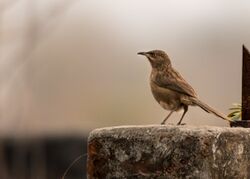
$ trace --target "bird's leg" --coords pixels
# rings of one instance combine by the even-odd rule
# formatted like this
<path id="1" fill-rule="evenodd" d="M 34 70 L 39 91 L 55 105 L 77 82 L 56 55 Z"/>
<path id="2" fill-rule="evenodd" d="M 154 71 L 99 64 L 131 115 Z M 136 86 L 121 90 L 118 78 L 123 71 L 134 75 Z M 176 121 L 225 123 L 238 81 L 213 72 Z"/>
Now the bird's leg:
<path id="1" fill-rule="evenodd" d="M 166 121 L 171 115 L 174 111 L 171 111 L 167 116 L 161 123 L 161 125 L 164 125 Z"/>
<path id="2" fill-rule="evenodd" d="M 188 110 L 188 106 L 186 104 L 184 107 L 184 111 L 179 122 L 178 121 L 177 125 L 181 125 L 181 122 L 185 115 Z"/>

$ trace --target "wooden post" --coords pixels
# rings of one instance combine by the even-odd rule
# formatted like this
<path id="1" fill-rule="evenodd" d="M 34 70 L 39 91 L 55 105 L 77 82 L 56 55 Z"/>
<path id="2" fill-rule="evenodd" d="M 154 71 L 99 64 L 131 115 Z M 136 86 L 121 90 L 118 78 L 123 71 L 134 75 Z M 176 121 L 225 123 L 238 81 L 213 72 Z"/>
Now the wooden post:
<path id="1" fill-rule="evenodd" d="M 242 80 L 242 120 L 250 120 L 250 54 L 246 47 L 243 44 L 243 57 Z"/>
<path id="2" fill-rule="evenodd" d="M 240 121 L 236 121 L 235 123 L 231 123 L 232 128 L 233 127 L 238 127 L 236 126 L 250 128 L 250 54 L 247 48 L 243 45 L 243 53 L 242 58 L 243 56 L 242 71 L 242 120 Z"/>

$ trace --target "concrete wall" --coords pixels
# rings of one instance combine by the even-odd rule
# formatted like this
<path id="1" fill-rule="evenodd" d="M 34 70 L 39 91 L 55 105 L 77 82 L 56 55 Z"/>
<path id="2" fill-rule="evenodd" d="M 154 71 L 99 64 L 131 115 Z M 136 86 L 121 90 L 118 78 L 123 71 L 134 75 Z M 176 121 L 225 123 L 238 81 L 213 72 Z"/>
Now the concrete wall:
<path id="1" fill-rule="evenodd" d="M 224 128 L 207 126 L 203 127 L 181 126 L 168 125 L 164 126 L 156 125 L 158 126 L 126 126 L 98 129 L 91 132 L 88 141 L 88 179 L 119 178 L 196 178 L 209 179 L 234 178 L 250 178 L 250 130 L 241 128 Z"/>

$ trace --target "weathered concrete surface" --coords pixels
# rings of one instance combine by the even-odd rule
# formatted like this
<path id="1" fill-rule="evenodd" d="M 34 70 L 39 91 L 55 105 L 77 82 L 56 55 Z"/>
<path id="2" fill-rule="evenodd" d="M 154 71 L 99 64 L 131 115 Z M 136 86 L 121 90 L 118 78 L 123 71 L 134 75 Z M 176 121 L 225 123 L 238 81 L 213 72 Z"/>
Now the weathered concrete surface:
<path id="1" fill-rule="evenodd" d="M 125 126 L 97 129 L 91 132 L 88 141 L 88 178 L 92 179 L 96 178 L 100 179 L 111 178 L 143 178 L 172 179 L 179 178 L 224 179 L 246 179 L 250 178 L 250 129 L 238 128 L 223 128 L 207 126 L 206 127 L 178 126 L 171 125 L 161 126 Z"/>

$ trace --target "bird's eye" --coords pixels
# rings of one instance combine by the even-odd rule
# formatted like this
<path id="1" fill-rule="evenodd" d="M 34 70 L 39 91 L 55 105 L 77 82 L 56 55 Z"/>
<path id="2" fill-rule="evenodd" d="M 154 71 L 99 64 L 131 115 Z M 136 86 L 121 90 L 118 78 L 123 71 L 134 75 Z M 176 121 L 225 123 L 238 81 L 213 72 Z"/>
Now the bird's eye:
<path id="1" fill-rule="evenodd" d="M 151 52 L 149 53 L 151 57 L 155 57 L 155 53 Z"/>

